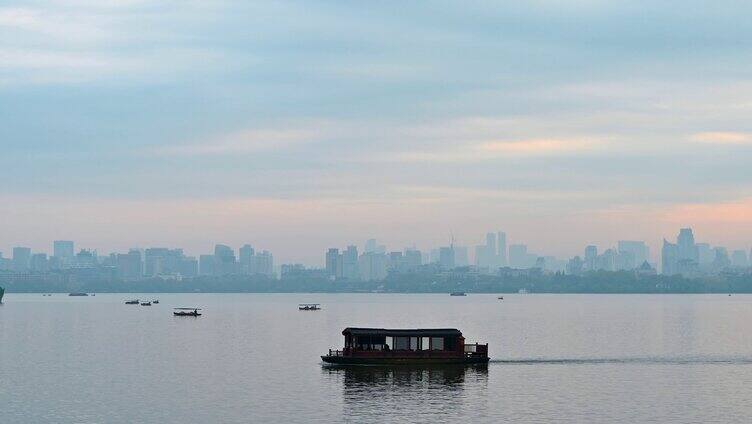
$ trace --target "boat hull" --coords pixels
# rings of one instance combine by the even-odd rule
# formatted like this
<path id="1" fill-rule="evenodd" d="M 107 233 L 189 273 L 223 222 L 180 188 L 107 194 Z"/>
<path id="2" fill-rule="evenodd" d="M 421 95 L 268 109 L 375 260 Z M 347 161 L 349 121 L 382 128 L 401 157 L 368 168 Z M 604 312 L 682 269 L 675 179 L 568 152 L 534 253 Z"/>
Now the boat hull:
<path id="1" fill-rule="evenodd" d="M 323 355 L 321 357 L 322 361 L 329 364 L 348 365 L 432 365 L 455 364 L 486 364 L 490 361 L 488 357 L 422 357 L 418 358 L 414 357 L 365 357 L 337 356 Z"/>

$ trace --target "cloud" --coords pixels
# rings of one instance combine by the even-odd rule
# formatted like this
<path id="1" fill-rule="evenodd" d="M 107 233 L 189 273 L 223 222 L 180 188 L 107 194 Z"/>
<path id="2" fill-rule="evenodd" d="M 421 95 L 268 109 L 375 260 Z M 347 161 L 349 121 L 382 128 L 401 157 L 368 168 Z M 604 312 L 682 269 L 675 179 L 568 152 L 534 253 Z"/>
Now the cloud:
<path id="1" fill-rule="evenodd" d="M 500 141 L 487 141 L 463 143 L 455 147 L 444 148 L 437 151 L 415 151 L 401 152 L 387 157 L 386 161 L 409 162 L 452 162 L 463 163 L 488 161 L 509 158 L 532 157 L 549 157 L 574 155 L 606 147 L 605 141 L 594 139 L 565 139 L 547 138 L 545 139 L 531 139 Z"/>
<path id="2" fill-rule="evenodd" d="M 694 141 L 701 143 L 718 144 L 741 145 L 752 145 L 752 134 L 741 132 L 703 132 L 695 134 L 690 138 Z"/>

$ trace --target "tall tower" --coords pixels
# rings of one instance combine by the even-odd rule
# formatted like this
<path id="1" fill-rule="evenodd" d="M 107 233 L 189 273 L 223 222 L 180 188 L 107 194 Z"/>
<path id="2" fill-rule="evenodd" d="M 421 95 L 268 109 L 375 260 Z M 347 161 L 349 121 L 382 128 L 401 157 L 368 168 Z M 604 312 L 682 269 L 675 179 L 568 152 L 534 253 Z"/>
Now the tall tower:
<path id="1" fill-rule="evenodd" d="M 497 251 L 498 259 L 498 266 L 507 266 L 508 263 L 507 258 L 507 246 L 506 233 L 501 231 L 497 233 L 497 239 L 498 247 Z"/>

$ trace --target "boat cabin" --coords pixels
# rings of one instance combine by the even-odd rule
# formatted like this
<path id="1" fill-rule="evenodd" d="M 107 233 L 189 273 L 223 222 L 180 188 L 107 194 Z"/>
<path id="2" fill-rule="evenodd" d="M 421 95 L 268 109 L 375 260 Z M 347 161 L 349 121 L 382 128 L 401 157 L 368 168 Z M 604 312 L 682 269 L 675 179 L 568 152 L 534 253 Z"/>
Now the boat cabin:
<path id="1" fill-rule="evenodd" d="M 312 310 L 320 310 L 320 304 L 316 303 L 309 303 L 305 304 L 298 304 L 299 310 L 307 310 L 305 311 Z"/>
<path id="2" fill-rule="evenodd" d="M 356 328 L 348 327 L 342 331 L 344 338 L 344 348 L 340 350 L 330 350 L 329 355 L 321 358 L 326 362 L 339 363 L 384 363 L 403 362 L 410 363 L 435 362 L 476 363 L 488 361 L 488 344 L 466 344 L 463 335 L 459 330 L 450 328 L 432 329 L 395 329 L 373 328 Z"/>

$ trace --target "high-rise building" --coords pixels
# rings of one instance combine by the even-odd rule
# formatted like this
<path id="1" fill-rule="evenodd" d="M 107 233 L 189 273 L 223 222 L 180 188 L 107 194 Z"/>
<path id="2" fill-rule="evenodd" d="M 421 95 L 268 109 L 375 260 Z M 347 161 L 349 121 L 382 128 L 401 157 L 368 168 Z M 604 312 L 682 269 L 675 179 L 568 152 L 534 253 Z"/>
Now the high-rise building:
<path id="1" fill-rule="evenodd" d="M 509 246 L 509 263 L 510 267 L 519 269 L 528 268 L 528 257 L 527 246 L 523 244 L 513 244 Z"/>
<path id="2" fill-rule="evenodd" d="M 714 252 L 708 243 L 695 243 L 698 250 L 698 255 L 699 265 L 705 268 L 711 265 L 715 257 L 715 253 Z"/>
<path id="3" fill-rule="evenodd" d="M 672 275 L 678 273 L 678 249 L 676 244 L 671 243 L 664 239 L 661 254 L 661 273 L 667 275 Z"/>
<path id="4" fill-rule="evenodd" d="M 407 271 L 414 271 L 418 269 L 422 264 L 422 255 L 419 250 L 411 249 L 405 249 L 404 254 L 405 262 L 407 267 Z"/>
<path id="5" fill-rule="evenodd" d="M 143 274 L 143 269 L 140 250 L 132 249 L 126 254 L 117 254 L 115 258 L 116 274 L 121 280 L 137 280 L 141 278 Z"/>
<path id="6" fill-rule="evenodd" d="M 584 258 L 584 262 L 583 266 L 584 270 L 588 271 L 592 271 L 597 269 L 597 261 L 598 253 L 597 246 L 593 245 L 589 245 L 585 247 Z"/>
<path id="7" fill-rule="evenodd" d="M 502 267 L 507 266 L 508 262 L 507 253 L 507 247 L 506 232 L 497 232 L 497 239 L 498 247 L 497 251 L 498 259 L 497 266 Z"/>
<path id="8" fill-rule="evenodd" d="M 31 253 L 31 249 L 24 247 L 14 247 L 12 253 L 13 251 L 13 270 L 19 273 L 28 272 L 30 267 Z"/>
<path id="9" fill-rule="evenodd" d="M 69 258 L 71 259 L 75 256 L 74 243 L 73 241 L 59 240 L 53 241 L 53 253 L 55 257 L 62 258 Z"/>
<path id="10" fill-rule="evenodd" d="M 253 263 L 254 274 L 258 274 L 265 275 L 270 277 L 274 275 L 273 255 L 267 250 L 262 250 L 264 251 L 259 252 L 254 255 L 254 265 Z"/>
<path id="11" fill-rule="evenodd" d="M 376 239 L 368 239 L 365 244 L 364 252 L 367 253 L 372 253 L 376 252 L 378 248 L 377 241 Z"/>
<path id="12" fill-rule="evenodd" d="M 369 253 L 364 253 L 359 257 L 358 266 L 360 272 L 360 276 L 363 281 L 380 281 L 387 277 L 387 266 L 388 260 L 386 255 L 382 253 L 368 252 Z"/>
<path id="13" fill-rule="evenodd" d="M 621 254 L 627 253 L 632 255 L 631 265 L 629 259 L 622 261 L 623 267 L 619 269 L 633 269 L 639 267 L 645 262 L 649 260 L 649 249 L 644 241 L 636 241 L 620 240 L 618 243 L 618 253 Z"/>
<path id="14" fill-rule="evenodd" d="M 342 254 L 342 263 L 343 271 L 342 269 L 343 277 L 351 281 L 355 281 L 359 279 L 358 272 L 358 256 L 357 247 L 353 245 L 349 245 L 346 249 Z"/>
<path id="15" fill-rule="evenodd" d="M 244 244 L 239 250 L 239 258 L 240 272 L 247 275 L 254 274 L 255 270 L 253 268 L 253 258 L 255 255 L 255 251 L 253 247 L 249 244 Z"/>
<path id="16" fill-rule="evenodd" d="M 727 249 L 724 247 L 719 246 L 714 248 L 715 257 L 712 266 L 715 270 L 720 271 L 727 268 L 731 265 L 731 261 L 730 261 Z"/>
<path id="17" fill-rule="evenodd" d="M 48 271 L 48 261 L 47 254 L 43 253 L 36 253 L 31 256 L 30 263 L 30 270 L 35 273 L 43 273 Z"/>
<path id="18" fill-rule="evenodd" d="M 691 228 L 682 228 L 677 238 L 677 253 L 679 261 L 689 261 L 699 265 L 699 257 L 692 230 Z"/>
<path id="19" fill-rule="evenodd" d="M 496 249 L 497 249 L 496 238 L 496 234 L 494 233 L 487 233 L 486 236 L 486 246 L 487 252 L 491 258 L 495 258 L 496 254 L 497 254 Z"/>
<path id="20" fill-rule="evenodd" d="M 731 257 L 731 266 L 739 268 L 745 268 L 749 266 L 747 254 L 745 250 L 733 250 Z"/>
<path id="21" fill-rule="evenodd" d="M 214 271 L 215 275 L 229 275 L 236 274 L 236 258 L 233 249 L 228 246 L 220 244 L 216 244 L 214 253 L 215 261 L 215 267 Z"/>
<path id="22" fill-rule="evenodd" d="M 468 251 L 466 246 L 453 246 L 455 255 L 454 265 L 457 267 L 469 266 Z"/>
<path id="23" fill-rule="evenodd" d="M 216 271 L 215 268 L 215 264 L 216 260 L 214 255 L 199 255 L 199 275 L 205 275 L 203 276 L 211 275 L 215 275 Z"/>
<path id="24" fill-rule="evenodd" d="M 328 248 L 325 259 L 326 263 L 326 271 L 328 276 L 333 277 L 337 277 L 337 265 L 338 259 L 340 255 L 339 253 L 339 249 L 335 248 Z"/>
<path id="25" fill-rule="evenodd" d="M 454 247 L 451 245 L 447 247 L 440 247 L 439 252 L 439 263 L 442 268 L 447 270 L 455 268 L 455 254 Z"/>

